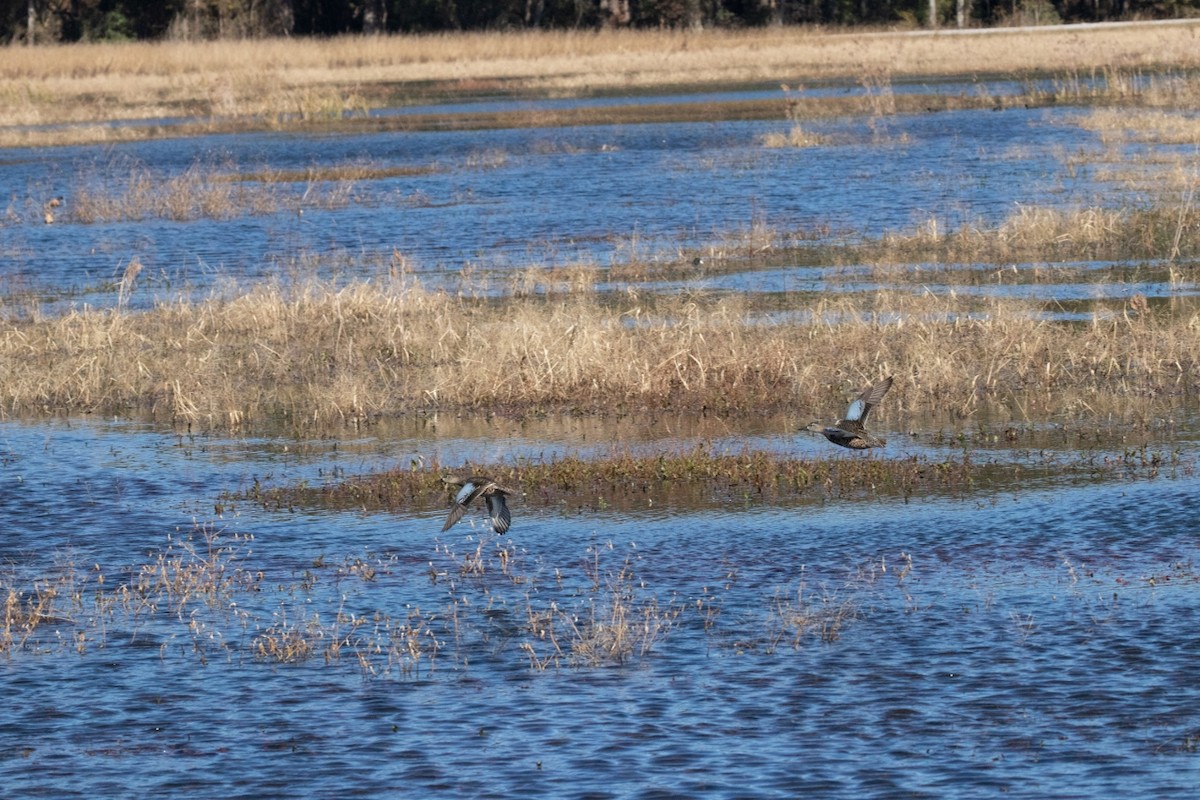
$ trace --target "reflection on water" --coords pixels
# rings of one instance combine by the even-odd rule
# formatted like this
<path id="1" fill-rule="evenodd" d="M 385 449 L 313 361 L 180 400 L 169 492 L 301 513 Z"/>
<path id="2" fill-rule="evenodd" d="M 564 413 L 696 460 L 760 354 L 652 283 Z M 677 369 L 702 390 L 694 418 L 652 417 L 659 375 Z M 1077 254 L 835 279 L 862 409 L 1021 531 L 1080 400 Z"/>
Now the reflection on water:
<path id="1" fill-rule="evenodd" d="M 549 448 L 605 447 L 619 429 L 581 420 L 517 423 L 443 418 L 410 422 L 409 433 L 334 442 L 188 437 L 130 423 L 6 423 L 0 426 L 0 551 L 6 588 L 59 574 L 71 564 L 92 580 L 85 593 L 113 590 L 169 545 L 180 549 L 200 524 L 233 546 L 226 567 L 262 576 L 228 602 L 91 618 L 87 611 L 46 624 L 46 633 L 0 660 L 8 712 L 0 734 L 0 776 L 14 795 L 57 794 L 64 785 L 95 796 L 183 792 L 241 797 L 286 790 L 313 795 L 342 794 L 350 770 L 361 792 L 446 790 L 482 796 L 819 794 L 838 797 L 904 793 L 1187 797 L 1200 777 L 1199 573 L 1196 568 L 1200 486 L 1193 475 L 1102 484 L 979 487 L 961 500 L 835 502 L 787 508 L 761 503 L 721 511 L 658 507 L 656 513 L 570 512 L 515 503 L 511 535 L 496 538 L 474 517 L 439 535 L 442 514 L 268 513 L 245 504 L 214 516 L 213 499 L 264 474 L 292 480 L 392 466 L 407 456 L 475 457 L 527 435 Z M 272 632 L 347 626 L 352 618 L 368 621 L 335 662 L 318 655 L 291 665 L 256 659 L 252 642 Z M 571 644 L 600 641 L 617 604 L 657 632 L 645 655 L 634 649 L 625 663 L 572 664 Z M 623 430 L 622 436 L 710 437 L 715 422 L 658 420 Z M 393 647 L 400 621 L 422 626 L 421 655 L 414 662 Z M 533 632 L 553 617 L 565 658 L 544 672 L 532 665 L 555 650 Z M 806 447 L 776 420 L 764 422 L 758 440 Z"/>

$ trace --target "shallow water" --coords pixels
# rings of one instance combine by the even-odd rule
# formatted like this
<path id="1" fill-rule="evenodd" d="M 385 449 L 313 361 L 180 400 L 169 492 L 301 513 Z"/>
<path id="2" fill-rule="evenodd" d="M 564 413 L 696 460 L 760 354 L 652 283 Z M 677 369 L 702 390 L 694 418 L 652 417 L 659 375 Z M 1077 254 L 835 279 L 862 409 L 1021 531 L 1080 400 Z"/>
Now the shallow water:
<path id="1" fill-rule="evenodd" d="M 443 534 L 444 506 L 392 514 L 266 509 L 228 496 L 255 485 L 329 481 L 388 468 L 694 447 L 828 455 L 828 444 L 794 430 L 809 420 L 780 415 L 740 423 L 697 417 L 502 420 L 449 415 L 406 418 L 333 438 L 199 436 L 127 420 L 0 421 L 0 596 L 59 586 L 54 616 L 0 657 L 0 782 L 12 796 L 332 796 L 446 792 L 481 797 L 859 796 L 1193 796 L 1200 779 L 1199 513 L 1195 409 L 1102 446 L 1054 424 L 1021 428 L 1011 443 L 982 420 L 965 442 L 942 420 L 900 420 L 881 407 L 875 423 L 891 443 L 878 457 L 956 458 L 1024 467 L 984 485 L 905 499 L 832 497 L 816 486 L 798 502 L 663 495 L 570 509 L 514 497 L 511 534 L 496 538 L 475 514 Z M 1018 203 L 1069 207 L 1124 200 L 1065 157 L 1101 145 L 1062 109 L 907 116 L 813 122 L 835 144 L 802 150 L 767 150 L 754 141 L 785 123 L 734 123 L 368 136 L 237 136 L 5 153 L 0 169 L 14 195 L 0 229 L 0 270 L 11 288 L 45 293 L 46 307 L 117 302 L 110 282 L 134 256 L 147 266 L 131 303 L 220 291 L 225 282 L 319 274 L 330 279 L 386 275 L 395 248 L 423 282 L 452 284 L 463 269 L 677 257 L 681 249 L 719 255 L 723 235 L 763 224 L 869 236 L 925 222 L 999 221 Z M 431 167 L 429 174 L 361 181 L 343 204 L 306 205 L 298 196 L 329 186 L 282 185 L 298 202 L 277 212 L 215 220 L 72 221 L 70 195 L 88 181 L 117 192 L 133 167 L 173 177 L 199 164 L 237 173 L 354 163 Z M 1188 304 L 1195 289 L 1160 265 L 1080 264 L 1048 281 L 1035 265 L 1014 265 L 995 281 L 931 280 L 931 290 L 1037 298 L 1081 319 L 1140 291 L 1155 301 Z M 886 277 L 866 268 L 775 263 L 646 288 L 662 291 L 865 292 L 887 287 Z M 1162 471 L 1055 472 L 1055 464 L 1114 456 L 1143 445 L 1165 457 Z M 144 582 L 155 576 L 227 579 L 211 593 L 171 594 Z M 289 634 L 314 644 L 311 657 L 284 664 L 255 648 Z M 623 661 L 592 651 L 617 629 L 635 639 Z M 59 222 L 41 223 L 42 198 L 67 196 Z M 611 624 L 618 609 L 637 625 Z"/>
<path id="2" fill-rule="evenodd" d="M 679 259 L 681 253 L 721 254 L 727 236 L 748 234 L 757 226 L 796 232 L 828 231 L 853 238 L 914 229 L 934 219 L 943 231 L 965 224 L 995 225 L 1021 205 L 1060 207 L 1125 206 L 1137 200 L 1133 192 L 1099 179 L 1079 156 L 1103 151 L 1098 135 L 1076 124 L 1077 108 L 1050 108 L 806 121 L 806 129 L 829 138 L 828 146 L 769 149 L 759 143 L 765 133 L 786 131 L 787 121 L 656 124 L 492 131 L 324 135 L 268 134 L 211 136 L 114 145 L 9 150 L 1 167 L 11 192 L 0 254 L 0 268 L 14 285 L 70 302 L 115 303 L 114 283 L 135 257 L 144 266 L 132 304 L 208 293 L 226 282 L 316 275 L 332 280 L 387 275 L 398 259 L 430 286 L 453 285 L 462 269 L 506 270 L 516 266 Z M 72 201 L 81 194 L 121 198 L 132 178 L 149 173 L 159 184 L 189 172 L 239 178 L 238 186 L 270 196 L 262 210 L 236 209 L 225 219 L 186 211 L 179 221 L 149 213 L 150 217 L 85 223 L 73 216 Z M 380 170 L 415 168 L 422 174 L 261 184 L 255 175 L 356 163 Z M 52 226 L 42 222 L 42 202 L 61 195 L 66 200 Z M 1151 296 L 1171 288 L 1154 284 Z"/>
<path id="3" fill-rule="evenodd" d="M 237 550 L 229 565 L 266 573 L 257 590 L 234 594 L 235 608 L 191 604 L 178 613 L 111 614 L 99 625 L 87 609 L 44 626 L 44 633 L 0 662 L 7 722 L 0 730 L 0 778 L 18 796 L 190 794 L 247 797 L 280 791 L 344 797 L 349 775 L 356 793 L 447 791 L 478 796 L 861 796 L 899 793 L 1189 797 L 1200 779 L 1199 573 L 1200 483 L 1192 474 L 1110 483 L 978 488 L 960 500 L 818 501 L 784 507 L 759 502 L 725 513 L 659 506 L 634 513 L 564 511 L 514 502 L 515 526 L 504 541 L 483 531 L 476 516 L 440 535 L 441 508 L 398 514 L 266 512 L 243 502 L 213 514 L 219 495 L 263 478 L 295 480 L 394 466 L 401 448 L 477 458 L 483 441 L 459 435 L 372 446 L 188 437 L 129 423 L 0 424 L 0 554 L 8 583 L 23 587 L 73 566 L 85 575 L 104 572 L 110 590 L 201 521 Z M 329 622 L 338 612 L 405 619 L 417 608 L 442 647 L 405 666 L 375 659 L 376 676 L 363 675 L 348 647 L 341 660 L 281 664 L 255 658 L 250 643 L 283 616 Z M 548 656 L 548 644 L 530 633 L 529 614 L 556 603 L 581 621 L 607 609 L 619 588 L 634 611 L 674 614 L 648 652 L 623 663 L 532 669 L 524 643 Z M 832 642 L 788 626 L 789 613 L 827 614 L 840 609 L 849 614 Z M 584 431 L 546 428 L 524 435 L 567 451 L 590 446 Z M 499 428 L 491 445 L 521 450 L 521 432 Z M 462 574 L 462 559 L 482 545 L 484 570 Z M 338 568 L 357 560 L 377 569 L 370 581 Z M 782 447 L 809 448 L 808 439 L 763 432 Z M 88 635 L 82 654 L 71 641 L 80 629 Z"/>
<path id="4" fill-rule="evenodd" d="M 656 105 L 690 103 L 712 103 L 801 98 L 858 97 L 881 94 L 878 87 L 865 88 L 861 83 L 849 84 L 838 81 L 820 81 L 813 84 L 786 88 L 750 89 L 736 91 L 697 92 L 667 95 L 652 93 L 640 95 L 601 96 L 589 98 L 515 99 L 501 98 L 468 100 L 460 103 L 428 105 L 419 104 L 373 110 L 371 116 L 464 113 L 489 113 L 635 105 Z M 886 88 L 893 94 L 939 95 L 969 97 L 985 93 L 989 96 L 1011 96 L 1030 91 L 1053 92 L 1053 81 L 927 81 L 916 79 L 908 81 L 896 81 Z M 1082 86 L 1090 88 L 1093 82 L 1085 81 Z"/>

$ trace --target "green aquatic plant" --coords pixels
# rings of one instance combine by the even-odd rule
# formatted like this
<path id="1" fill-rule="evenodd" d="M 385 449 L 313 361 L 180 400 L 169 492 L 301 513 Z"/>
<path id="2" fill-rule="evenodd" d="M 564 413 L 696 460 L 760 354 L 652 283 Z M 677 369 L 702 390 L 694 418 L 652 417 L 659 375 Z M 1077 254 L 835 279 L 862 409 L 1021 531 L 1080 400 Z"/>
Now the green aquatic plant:
<path id="1" fill-rule="evenodd" d="M 1158 450 L 1146 445 L 1121 451 L 1087 449 L 1074 452 L 1043 450 L 1040 457 L 1015 461 L 975 460 L 972 447 L 993 444 L 999 435 L 984 430 L 970 440 L 963 438 L 961 456 L 936 460 L 916 455 L 873 459 L 839 457 L 799 458 L 782 453 L 748 449 L 736 452 L 719 452 L 706 445 L 668 452 L 618 451 L 589 458 L 569 455 L 502 463 L 465 465 L 469 471 L 488 474 L 509 488 L 509 501 L 524 507 L 558 511 L 600 509 L 635 513 L 669 507 L 700 509 L 759 503 L 797 503 L 866 498 L 942 495 L 959 496 L 981 489 L 1006 487 L 1043 475 L 1119 480 L 1192 472 L 1195 464 L 1178 449 Z M 273 487 L 256 482 L 245 490 L 227 496 L 227 502 L 250 501 L 276 511 L 319 508 L 406 513 L 433 511 L 444 507 L 446 493 L 439 462 L 355 476 L 315 486 L 305 481 Z M 1015 443 L 1036 433 L 1009 428 L 1003 434 Z M 1089 444 L 1089 431 L 1076 434 Z"/>

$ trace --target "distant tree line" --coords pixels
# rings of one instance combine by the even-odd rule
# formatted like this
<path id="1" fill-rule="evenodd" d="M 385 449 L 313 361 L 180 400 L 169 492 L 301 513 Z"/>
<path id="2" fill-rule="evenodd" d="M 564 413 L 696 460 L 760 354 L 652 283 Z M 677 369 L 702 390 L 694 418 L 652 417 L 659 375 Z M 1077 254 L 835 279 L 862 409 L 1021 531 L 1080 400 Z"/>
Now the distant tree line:
<path id="1" fill-rule="evenodd" d="M 1200 15 L 1200 0 L 0 0 L 0 42 L 33 42 L 139 39 L 210 39 L 279 36 L 320 36 L 347 33 L 398 33 L 481 30 L 556 29 L 591 29 L 604 27 L 691 28 L 760 26 L 774 24 L 883 25 L 891 24 L 926 25 L 934 8 L 938 25 L 1052 24 L 1060 22 L 1168 18 Z"/>

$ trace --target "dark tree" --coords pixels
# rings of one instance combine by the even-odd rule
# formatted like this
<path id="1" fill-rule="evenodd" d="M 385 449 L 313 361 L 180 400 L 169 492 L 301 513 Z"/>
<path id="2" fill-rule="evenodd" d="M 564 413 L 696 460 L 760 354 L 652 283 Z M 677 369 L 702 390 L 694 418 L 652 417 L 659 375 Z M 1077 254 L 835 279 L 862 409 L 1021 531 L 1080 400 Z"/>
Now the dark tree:
<path id="1" fill-rule="evenodd" d="M 120 39 L 259 37 L 286 35 L 325 36 L 348 33 L 427 32 L 463 30 L 558 29 L 614 27 L 659 27 L 682 28 L 759 26 L 774 24 L 887 24 L 900 20 L 927 22 L 931 0 L 0 0 L 0 42 L 25 42 L 32 27 L 39 42 Z M 1200 0 L 938 0 L 935 5 L 942 24 L 955 24 L 960 13 L 964 24 L 999 24 L 1031 17 L 1041 21 L 1102 21 L 1132 18 L 1152 19 L 1195 16 L 1200 12 Z"/>

